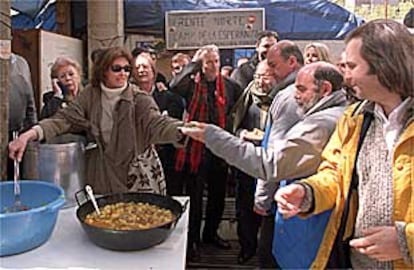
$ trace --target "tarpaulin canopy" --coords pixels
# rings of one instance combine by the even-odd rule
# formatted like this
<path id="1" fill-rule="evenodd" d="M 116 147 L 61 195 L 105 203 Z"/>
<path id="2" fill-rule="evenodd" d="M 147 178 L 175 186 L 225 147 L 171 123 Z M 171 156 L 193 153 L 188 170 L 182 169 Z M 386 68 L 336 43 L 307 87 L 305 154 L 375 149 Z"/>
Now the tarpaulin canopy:
<path id="1" fill-rule="evenodd" d="M 343 39 L 347 33 L 361 24 L 363 20 L 337 4 L 324 0 L 246 0 L 224 0 L 220 1 L 214 0 L 124 0 L 125 31 L 131 33 L 148 33 L 164 37 L 165 12 L 175 10 L 195 10 L 218 9 L 253 8 L 261 7 L 265 9 L 266 29 L 277 31 L 282 39 L 301 40 L 314 40 L 318 39 L 327 40 Z M 73 31 L 86 31 L 86 1 L 72 1 Z M 54 30 L 56 26 L 54 19 L 54 4 L 47 7 L 42 18 L 35 21 L 30 25 L 49 30 Z M 12 18 L 13 28 L 30 28 L 28 20 L 34 18 L 27 17 L 23 20 L 19 19 L 20 14 Z M 40 0 L 34 0 L 31 2 L 44 3 Z M 38 14 L 35 18 L 40 18 Z"/>
<path id="2" fill-rule="evenodd" d="M 260 0 L 256 1 L 248 0 L 243 1 L 237 0 L 212 1 L 204 0 L 195 1 L 193 0 L 166 0 L 162 1 L 142 0 L 125 0 L 125 12 L 126 30 L 134 31 L 136 29 L 139 31 L 145 31 L 156 34 L 162 34 L 164 30 L 164 15 L 166 11 L 177 10 L 233 9 L 238 8 L 254 8 L 261 7 L 265 9 L 266 30 L 278 31 L 282 39 L 302 40 L 321 39 L 329 40 L 338 39 L 343 39 L 348 32 L 360 25 L 363 21 L 352 13 L 337 4 L 324 0 Z"/>
<path id="3" fill-rule="evenodd" d="M 42 8 L 46 6 L 49 1 L 50 0 L 12 0 L 10 1 L 12 9 L 26 16 L 33 18 L 42 10 Z"/>
<path id="4" fill-rule="evenodd" d="M 56 29 L 55 10 L 55 0 L 12 0 L 11 3 L 12 10 L 16 12 L 16 14 L 12 16 L 12 29 L 28 29 L 39 28 L 52 31 Z"/>

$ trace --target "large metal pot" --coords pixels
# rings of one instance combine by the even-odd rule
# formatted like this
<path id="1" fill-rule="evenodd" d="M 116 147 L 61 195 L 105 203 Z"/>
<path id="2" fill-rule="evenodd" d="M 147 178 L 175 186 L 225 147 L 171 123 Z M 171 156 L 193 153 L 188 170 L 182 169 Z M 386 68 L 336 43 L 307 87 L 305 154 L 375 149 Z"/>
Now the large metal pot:
<path id="1" fill-rule="evenodd" d="M 41 181 L 30 181 L 20 181 L 21 194 L 20 198 L 23 205 L 29 207 L 29 210 L 17 212 L 4 213 L 0 211 L 0 256 L 4 256 L 16 254 L 24 252 L 40 246 L 48 240 L 55 226 L 59 209 L 64 205 L 64 192 L 62 188 L 54 184 Z M 13 181 L 0 182 L 0 207 L 1 211 L 10 207 L 15 203 L 14 188 Z"/>
<path id="2" fill-rule="evenodd" d="M 57 184 L 63 188 L 65 192 L 67 200 L 64 207 L 75 206 L 74 194 L 85 185 L 85 155 L 84 157 L 85 148 L 84 137 L 76 135 L 69 134 L 61 136 L 55 138 L 49 142 L 44 144 L 37 142 L 29 142 L 23 158 L 22 167 L 22 179 L 39 179 Z"/>
<path id="3" fill-rule="evenodd" d="M 82 190 L 76 194 L 76 198 L 80 207 L 76 211 L 77 217 L 90 240 L 97 245 L 107 249 L 122 251 L 140 250 L 148 248 L 163 242 L 170 234 L 175 227 L 186 207 L 188 202 L 183 206 L 176 200 L 171 197 L 147 193 L 127 193 L 107 195 L 101 197 L 97 199 L 97 203 L 100 209 L 106 205 L 121 202 L 138 202 L 149 203 L 167 209 L 171 210 L 176 218 L 169 223 L 158 227 L 140 230 L 118 230 L 106 229 L 92 226 L 84 222 L 87 215 L 95 211 L 92 202 L 89 200 L 81 204 L 79 197 L 86 197 L 85 192 Z"/>

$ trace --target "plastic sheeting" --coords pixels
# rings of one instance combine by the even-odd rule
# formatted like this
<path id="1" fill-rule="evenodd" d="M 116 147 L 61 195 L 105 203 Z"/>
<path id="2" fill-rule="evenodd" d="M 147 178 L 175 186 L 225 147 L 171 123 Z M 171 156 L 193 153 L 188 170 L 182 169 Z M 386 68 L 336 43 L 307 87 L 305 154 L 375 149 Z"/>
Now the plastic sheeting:
<path id="1" fill-rule="evenodd" d="M 282 39 L 301 40 L 332 40 L 343 39 L 349 31 L 362 24 L 363 20 L 340 6 L 325 0 L 259 0 L 255 1 L 251 0 L 125 0 L 124 10 L 125 22 L 125 32 L 130 33 L 148 33 L 164 37 L 164 26 L 165 12 L 173 10 L 195 10 L 218 9 L 252 8 L 265 7 L 266 25 L 267 30 L 277 31 Z M 53 30 L 56 26 L 54 19 L 54 5 L 50 5 L 46 11 L 44 17 L 35 17 L 36 21 L 27 16 L 23 19 L 17 18 L 23 15 L 13 16 L 12 21 L 13 28 L 35 28 L 34 26 L 48 30 Z M 86 23 L 86 1 L 72 1 L 73 29 L 79 32 L 85 31 Z"/>
<path id="2" fill-rule="evenodd" d="M 55 0 L 11 0 L 11 5 L 12 9 L 16 11 L 17 15 L 12 16 L 11 20 L 13 29 L 28 29 L 39 28 L 52 31 L 56 30 L 55 9 Z"/>
<path id="3" fill-rule="evenodd" d="M 215 9 L 254 8 L 261 7 L 265 8 L 266 24 L 266 29 L 278 32 L 282 39 L 301 40 L 313 40 L 317 39 L 328 40 L 343 39 L 348 32 L 360 25 L 364 21 L 342 7 L 329 1 L 317 0 L 313 1 L 303 0 L 273 0 L 251 1 L 238 1 L 234 0 L 214 1 L 201 0 L 197 1 L 191 0 L 166 0 L 162 1 L 140 0 L 125 0 L 125 6 L 126 10 L 125 14 L 126 26 L 126 31 L 141 32 L 147 32 L 160 35 L 164 32 L 164 12 L 172 10 L 196 10 Z"/>
<path id="4" fill-rule="evenodd" d="M 18 12 L 19 12 L 30 18 L 32 18 L 36 17 L 42 9 L 49 1 L 50 0 L 11 0 L 10 3 L 11 3 L 11 7 Z"/>

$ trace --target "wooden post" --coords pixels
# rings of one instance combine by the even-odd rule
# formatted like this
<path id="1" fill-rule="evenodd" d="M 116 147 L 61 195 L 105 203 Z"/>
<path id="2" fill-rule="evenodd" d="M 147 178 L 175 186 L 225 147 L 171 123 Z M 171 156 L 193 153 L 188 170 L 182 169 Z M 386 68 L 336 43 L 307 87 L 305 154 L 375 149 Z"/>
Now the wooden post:
<path id="1" fill-rule="evenodd" d="M 88 1 L 87 4 L 88 30 L 88 47 L 93 49 L 100 48 L 106 48 L 116 46 L 123 46 L 124 42 L 124 19 L 123 0 L 115 0 L 113 1 Z"/>
<path id="2" fill-rule="evenodd" d="M 94 49 L 105 48 L 124 45 L 124 17 L 123 0 L 114 0 L 112 1 L 87 1 L 88 33 L 88 52 L 87 59 L 90 59 L 90 55 Z M 91 68 L 91 63 L 89 60 L 89 71 Z"/>
<path id="3" fill-rule="evenodd" d="M 8 152 L 7 148 L 8 144 L 8 129 L 9 107 L 9 101 L 10 81 L 9 74 L 11 50 L 11 30 L 10 7 L 10 0 L 1 0 L 0 3 L 0 148 L 0 179 L 6 180 L 7 176 L 7 160 Z"/>
<path id="4" fill-rule="evenodd" d="M 56 3 L 56 19 L 57 29 L 56 33 L 68 36 L 71 36 L 71 0 L 57 0 Z"/>

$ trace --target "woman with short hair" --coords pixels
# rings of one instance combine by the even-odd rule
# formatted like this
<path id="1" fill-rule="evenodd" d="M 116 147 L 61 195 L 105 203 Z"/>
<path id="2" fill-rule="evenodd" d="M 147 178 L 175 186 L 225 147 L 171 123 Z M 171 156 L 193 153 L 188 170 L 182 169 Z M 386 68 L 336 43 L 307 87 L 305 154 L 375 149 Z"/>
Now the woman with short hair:
<path id="1" fill-rule="evenodd" d="M 52 91 L 46 92 L 43 96 L 43 101 L 44 105 L 41 110 L 40 119 L 48 118 L 56 113 L 60 108 L 64 107 L 76 97 L 82 89 L 81 79 L 82 73 L 80 65 L 75 61 L 67 57 L 58 57 L 53 64 L 51 68 Z"/>

